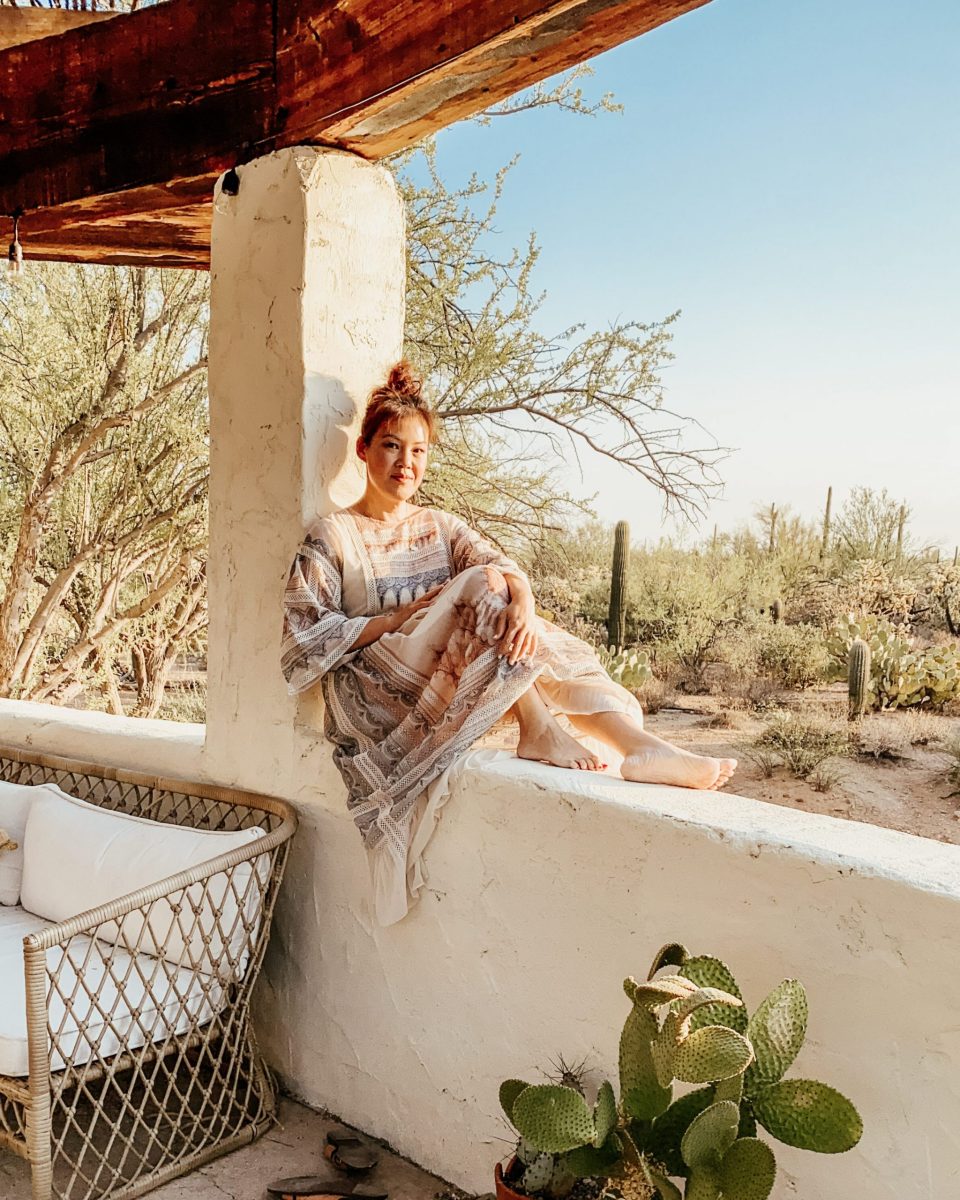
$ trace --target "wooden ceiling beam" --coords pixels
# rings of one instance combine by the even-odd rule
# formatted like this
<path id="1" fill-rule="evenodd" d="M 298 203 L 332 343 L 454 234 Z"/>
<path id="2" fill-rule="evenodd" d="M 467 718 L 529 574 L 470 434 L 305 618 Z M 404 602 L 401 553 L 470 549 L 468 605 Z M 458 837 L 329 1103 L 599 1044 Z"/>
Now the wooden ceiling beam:
<path id="1" fill-rule="evenodd" d="M 395 152 L 524 88 L 700 6 L 710 0 L 255 0 L 232 0 L 227 10 L 219 0 L 170 0 L 136 12 L 0 51 L 0 215 L 24 208 L 23 239 L 27 255 L 71 257 L 91 262 L 99 244 L 106 262 L 137 250 L 137 262 L 153 248 L 168 264 L 182 243 L 183 265 L 207 265 L 212 183 L 227 166 L 272 150 L 305 143 L 339 146 L 374 160 Z M 193 187 L 195 199 L 184 205 L 182 187 Z M 133 234 L 148 239 L 135 248 Z"/>
<path id="2" fill-rule="evenodd" d="M 56 8 L 10 7 L 0 7 L 0 50 L 42 38 L 58 35 L 86 24 L 112 18 L 118 14 L 114 12 L 81 12 Z"/>

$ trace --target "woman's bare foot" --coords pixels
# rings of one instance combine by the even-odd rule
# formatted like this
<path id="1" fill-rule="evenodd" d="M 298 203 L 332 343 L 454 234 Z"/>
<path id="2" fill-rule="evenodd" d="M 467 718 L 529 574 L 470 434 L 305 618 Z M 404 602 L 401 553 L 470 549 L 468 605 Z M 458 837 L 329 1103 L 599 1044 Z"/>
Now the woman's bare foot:
<path id="1" fill-rule="evenodd" d="M 535 730 L 522 729 L 517 751 L 518 757 L 538 761 L 565 768 L 595 771 L 602 771 L 608 765 L 587 750 L 550 718 L 549 722 L 538 725 Z"/>
<path id="2" fill-rule="evenodd" d="M 664 742 L 625 757 L 620 769 L 622 776 L 630 781 L 688 787 L 700 790 L 716 790 L 721 788 L 729 781 L 737 766 L 737 760 L 730 758 L 716 758 L 693 754 Z"/>

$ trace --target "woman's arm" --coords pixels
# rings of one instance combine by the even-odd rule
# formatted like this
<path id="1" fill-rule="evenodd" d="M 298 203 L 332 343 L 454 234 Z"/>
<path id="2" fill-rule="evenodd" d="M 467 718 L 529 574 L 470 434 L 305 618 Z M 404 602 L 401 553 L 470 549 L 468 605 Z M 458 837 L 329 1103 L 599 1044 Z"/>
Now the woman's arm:
<path id="1" fill-rule="evenodd" d="M 501 654 L 507 655 L 511 666 L 521 659 L 531 656 L 536 652 L 539 642 L 536 626 L 536 614 L 534 596 L 526 576 L 506 569 L 503 573 L 510 595 L 510 601 L 498 619 L 496 634 L 500 641 L 499 649 Z"/>
<path id="2" fill-rule="evenodd" d="M 350 651 L 362 648 L 373 643 L 385 634 L 395 632 L 418 610 L 429 605 L 441 589 L 442 585 L 438 585 L 411 602 L 390 609 L 379 615 L 369 618 L 350 647 Z"/>

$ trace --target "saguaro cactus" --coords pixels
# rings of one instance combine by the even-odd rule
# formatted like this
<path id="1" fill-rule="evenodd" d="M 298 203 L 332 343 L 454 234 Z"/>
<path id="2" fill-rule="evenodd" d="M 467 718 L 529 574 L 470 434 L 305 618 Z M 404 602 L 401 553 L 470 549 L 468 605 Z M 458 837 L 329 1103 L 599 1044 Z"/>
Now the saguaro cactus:
<path id="1" fill-rule="evenodd" d="M 776 546 L 776 535 L 779 512 L 775 504 L 771 504 L 769 518 L 769 535 L 768 552 L 771 556 L 774 554 Z"/>
<path id="2" fill-rule="evenodd" d="M 824 514 L 822 538 L 820 550 L 820 556 L 821 560 L 827 557 L 829 549 L 829 543 L 831 523 L 832 503 L 832 485 L 828 489 Z"/>
<path id="3" fill-rule="evenodd" d="M 871 652 L 869 644 L 858 637 L 851 644 L 848 657 L 848 680 L 849 716 L 852 721 L 863 716 L 867 703 L 871 671 Z"/>
<path id="4" fill-rule="evenodd" d="M 618 521 L 615 527 L 610 599 L 607 628 L 608 634 L 608 645 L 612 647 L 624 647 L 626 633 L 626 616 L 628 583 L 627 579 L 629 563 L 630 542 L 629 537 L 629 524 L 625 521 Z"/>
<path id="5" fill-rule="evenodd" d="M 901 505 L 898 516 L 898 522 L 896 544 L 896 561 L 898 565 L 902 562 L 904 532 L 907 514 L 907 510 L 905 505 Z"/>

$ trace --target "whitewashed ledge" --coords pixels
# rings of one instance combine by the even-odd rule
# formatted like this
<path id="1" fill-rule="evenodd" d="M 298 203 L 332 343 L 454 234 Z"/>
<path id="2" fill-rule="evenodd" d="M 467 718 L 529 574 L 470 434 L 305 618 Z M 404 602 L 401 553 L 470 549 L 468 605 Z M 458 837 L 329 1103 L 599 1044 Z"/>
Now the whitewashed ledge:
<path id="1" fill-rule="evenodd" d="M 810 993 L 809 1040 L 791 1074 L 821 1078 L 854 1098 L 865 1117 L 865 1138 L 849 1155 L 821 1156 L 776 1146 L 781 1170 L 774 1198 L 928 1200 L 960 1194 L 960 848 L 844 820 L 796 811 L 732 795 L 628 784 L 614 777 L 580 775 L 518 760 L 502 751 L 475 750 L 461 764 L 427 858 L 429 881 L 421 903 L 399 925 L 383 930 L 372 921 L 363 856 L 329 755 L 314 731 L 296 727 L 288 710 L 262 711 L 259 736 L 242 737 L 230 712 L 214 722 L 217 747 L 203 729 L 6 701 L 0 703 L 0 744 L 282 794 L 295 801 L 301 814 L 257 1006 L 264 1049 L 291 1092 L 375 1134 L 423 1166 L 472 1191 L 489 1191 L 493 1162 L 509 1148 L 496 1097 L 500 1079 L 516 1075 L 534 1079 L 560 1053 L 614 1076 L 618 1034 L 628 1006 L 620 985 L 626 974 L 643 974 L 656 947 L 671 939 L 724 958 L 732 965 L 751 1007 L 782 977 L 800 977 Z"/>
<path id="2" fill-rule="evenodd" d="M 518 760 L 500 751 L 473 751 L 458 774 L 428 855 L 429 883 L 421 903 L 401 924 L 383 931 L 372 923 L 351 823 L 327 808 L 311 807 L 295 849 L 270 968 L 268 1051 L 293 1092 L 385 1138 L 410 1158 L 473 1192 L 490 1190 L 492 1164 L 508 1147 L 497 1100 L 498 1082 L 513 1075 L 537 1080 L 559 1053 L 614 1075 L 619 1031 L 628 1007 L 620 985 L 626 974 L 643 974 L 658 945 L 673 939 L 728 960 L 752 1008 L 783 977 L 800 977 L 811 996 L 810 1036 L 792 1074 L 821 1078 L 857 1100 L 867 1128 L 860 1146 L 846 1156 L 822 1156 L 777 1146 L 780 1173 L 775 1198 L 929 1200 L 956 1193 L 960 1174 L 960 955 L 960 847 L 729 795 L 627 784 L 616 778 L 580 775 Z"/>
<path id="3" fill-rule="evenodd" d="M 198 781 L 201 777 L 205 725 L 113 715 L 95 711 L 79 710 L 26 701 L 0 700 L 0 745 L 51 755 L 57 755 L 139 771 L 161 774 Z"/>

